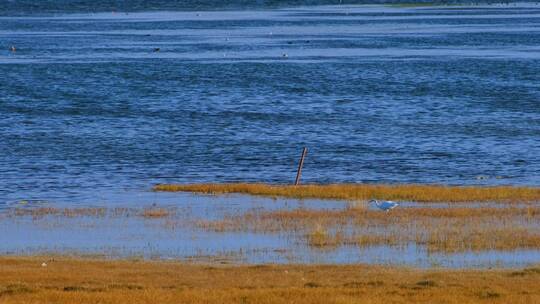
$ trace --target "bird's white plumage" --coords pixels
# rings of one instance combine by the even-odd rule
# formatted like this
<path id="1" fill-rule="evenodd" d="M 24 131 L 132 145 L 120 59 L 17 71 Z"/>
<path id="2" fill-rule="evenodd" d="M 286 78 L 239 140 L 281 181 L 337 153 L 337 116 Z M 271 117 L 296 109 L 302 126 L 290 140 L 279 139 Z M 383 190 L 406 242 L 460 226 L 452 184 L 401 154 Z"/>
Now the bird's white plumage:
<path id="1" fill-rule="evenodd" d="M 372 203 L 376 205 L 376 207 L 382 210 L 387 212 L 392 209 L 398 206 L 399 206 L 399 204 L 395 202 L 391 201 L 385 201 L 371 200 L 370 203 Z"/>

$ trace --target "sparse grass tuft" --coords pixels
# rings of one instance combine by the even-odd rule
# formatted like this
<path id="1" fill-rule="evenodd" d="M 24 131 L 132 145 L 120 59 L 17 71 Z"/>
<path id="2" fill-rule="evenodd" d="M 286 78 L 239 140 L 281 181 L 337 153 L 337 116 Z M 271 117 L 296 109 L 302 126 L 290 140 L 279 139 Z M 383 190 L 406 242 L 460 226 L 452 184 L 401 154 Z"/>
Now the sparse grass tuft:
<path id="1" fill-rule="evenodd" d="M 493 291 L 487 290 L 482 291 L 478 292 L 478 297 L 482 299 L 493 299 L 501 297 L 501 294 L 498 293 Z"/>
<path id="2" fill-rule="evenodd" d="M 116 218 L 123 217 L 139 216 L 147 218 L 158 218 L 172 216 L 175 212 L 175 208 L 163 208 L 159 207 L 143 208 L 124 208 L 120 207 L 114 208 L 96 207 L 74 208 L 39 207 L 41 208 L 16 208 L 7 210 L 4 214 L 8 217 L 31 217 L 35 220 L 42 219 L 48 217 L 63 217 L 68 218 L 91 217 L 101 218 L 104 217 Z"/>
<path id="3" fill-rule="evenodd" d="M 147 208 L 149 209 L 144 209 L 141 214 L 142 217 L 149 218 L 159 218 L 166 217 L 171 215 L 171 213 L 169 210 L 162 208 Z"/>
<path id="4" fill-rule="evenodd" d="M 3 297 L 8 296 L 12 296 L 21 294 L 30 293 L 32 292 L 32 289 L 27 286 L 26 284 L 16 283 L 10 283 L 3 287 L 0 284 L 0 299 Z"/>
<path id="5" fill-rule="evenodd" d="M 419 281 L 415 284 L 418 286 L 427 287 L 432 287 L 437 286 L 436 282 L 435 282 L 431 280 L 421 280 L 423 281 Z"/>
<path id="6" fill-rule="evenodd" d="M 321 285 L 315 282 L 308 282 L 304 284 L 304 287 L 309 288 L 316 288 L 321 287 Z"/>
<path id="7" fill-rule="evenodd" d="M 338 246 L 342 243 L 342 234 L 339 232 L 332 234 L 326 229 L 322 225 L 317 225 L 317 227 L 307 235 L 308 243 L 309 246 L 320 248 L 334 248 Z"/>

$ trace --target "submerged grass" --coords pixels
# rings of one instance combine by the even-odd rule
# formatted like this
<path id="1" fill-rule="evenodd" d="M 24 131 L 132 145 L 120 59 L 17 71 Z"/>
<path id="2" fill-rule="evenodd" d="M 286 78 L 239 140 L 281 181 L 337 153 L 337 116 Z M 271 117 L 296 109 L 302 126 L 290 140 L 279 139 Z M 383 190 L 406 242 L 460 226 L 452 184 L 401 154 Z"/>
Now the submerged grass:
<path id="1" fill-rule="evenodd" d="M 132 217 L 136 216 L 146 218 L 162 218 L 171 216 L 176 213 L 176 208 L 148 207 L 150 208 L 127 208 L 119 207 L 115 208 L 97 207 L 66 208 L 48 207 L 39 207 L 37 208 L 16 208 L 10 209 L 3 213 L 7 217 L 31 217 L 34 219 L 42 219 L 48 217 L 57 217 L 74 218 L 89 217 L 102 218 L 106 217 L 111 218 L 128 217 Z"/>
<path id="2" fill-rule="evenodd" d="M 307 238 L 309 246 L 321 248 L 334 248 L 338 246 L 343 242 L 342 238 L 342 234 L 340 231 L 332 233 L 325 228 L 321 225 L 317 225 L 317 227 L 307 234 Z"/>
<path id="3" fill-rule="evenodd" d="M 11 217 L 16 216 L 30 216 L 34 218 L 42 218 L 48 216 L 75 217 L 103 217 L 107 215 L 109 209 L 102 207 L 74 208 L 67 208 L 45 207 L 41 207 L 37 208 L 18 208 L 10 209 L 7 215 Z M 126 211 L 128 210 L 122 207 L 122 212 Z M 119 210 L 115 210 L 115 212 L 119 212 Z"/>
<path id="4" fill-rule="evenodd" d="M 365 247 L 380 245 L 393 246 L 406 246 L 412 243 L 426 247 L 429 251 L 452 252 L 495 250 L 540 249 L 540 207 L 524 207 L 498 208 L 492 207 L 470 208 L 398 208 L 389 213 L 366 209 L 316 210 L 304 209 L 280 210 L 274 211 L 254 210 L 243 214 L 214 221 L 198 221 L 198 227 L 217 232 L 228 232 L 280 233 L 304 237 L 308 246 L 323 249 L 336 248 L 342 245 Z"/>
<path id="5" fill-rule="evenodd" d="M 75 223 L 71 218 L 89 217 L 98 220 L 112 220 L 131 217 L 154 221 L 166 230 L 185 229 L 195 231 L 199 229 L 220 233 L 227 232 L 269 233 L 280 234 L 300 242 L 314 249 L 331 250 L 344 246 L 368 247 L 381 245 L 403 247 L 413 244 L 433 252 L 451 253 L 456 252 L 498 250 L 540 249 L 540 205 L 531 203 L 522 204 L 490 205 L 456 205 L 444 208 L 437 208 L 424 206 L 411 208 L 402 206 L 388 213 L 366 208 L 364 205 L 349 205 L 350 207 L 338 209 L 308 209 L 304 208 L 271 210 L 257 208 L 241 213 L 226 214 L 216 219 L 209 219 L 192 217 L 190 212 L 185 212 L 177 208 L 155 206 L 142 208 L 54 208 L 50 207 L 10 209 L 1 214 L 3 218 L 27 217 L 57 226 L 62 224 L 71 225 Z M 92 223 L 84 220 L 81 225 L 90 228 Z M 59 221 L 65 217 L 65 222 Z"/>
<path id="6" fill-rule="evenodd" d="M 540 291 L 537 287 L 540 276 L 539 267 L 509 270 L 424 270 L 407 268 L 357 265 L 332 266 L 328 265 L 262 265 L 226 266 L 202 264 L 186 264 L 177 262 L 124 260 L 112 261 L 55 257 L 53 261 L 46 257 L 0 257 L 0 302 L 4 304 L 21 303 L 55 303 L 59 304 L 108 303 L 226 303 L 294 303 L 300 304 L 313 303 L 455 303 L 540 303 Z M 48 261 L 46 267 L 40 266 L 44 260 Z"/>
<path id="7" fill-rule="evenodd" d="M 164 208 L 147 208 L 142 211 L 141 216 L 145 217 L 146 218 L 156 218 L 167 217 L 171 215 L 171 211 Z"/>
<path id="8" fill-rule="evenodd" d="M 162 184 L 154 186 L 154 191 L 185 192 L 212 194 L 223 194 L 234 193 L 276 197 L 299 198 L 297 199 L 308 198 L 354 200 L 363 200 L 376 199 L 402 201 L 429 202 L 527 202 L 540 201 L 540 188 L 526 187 L 511 187 L 507 186 L 489 187 L 470 186 L 466 187 L 434 185 L 391 185 L 369 184 L 339 184 L 317 185 L 304 185 L 300 186 L 280 185 L 236 183 L 232 184 Z"/>
<path id="9" fill-rule="evenodd" d="M 514 204 L 455 204 L 442 208 L 425 205 L 414 207 L 401 206 L 388 213 L 367 208 L 364 204 L 350 204 L 343 209 L 343 204 L 336 204 L 339 209 L 309 209 L 303 208 L 270 210 L 262 208 L 256 208 L 240 213 L 227 213 L 215 219 L 207 219 L 193 216 L 189 211 L 171 207 L 154 206 L 141 208 L 56 208 L 50 207 L 9 209 L 2 213 L 2 218 L 27 217 L 57 226 L 62 224 L 71 225 L 75 223 L 71 218 L 87 217 L 110 220 L 121 218 L 132 217 L 154 221 L 161 227 L 168 230 L 186 229 L 190 231 L 204 230 L 220 233 L 227 232 L 279 234 L 314 249 L 325 250 L 333 250 L 343 246 L 357 246 L 362 248 L 374 246 L 386 246 L 405 247 L 413 244 L 428 251 L 448 253 L 473 251 L 500 250 L 540 249 L 540 205 L 536 203 Z M 84 220 L 81 225 L 90 228 L 92 223 Z M 59 221 L 65 217 L 65 222 Z"/>

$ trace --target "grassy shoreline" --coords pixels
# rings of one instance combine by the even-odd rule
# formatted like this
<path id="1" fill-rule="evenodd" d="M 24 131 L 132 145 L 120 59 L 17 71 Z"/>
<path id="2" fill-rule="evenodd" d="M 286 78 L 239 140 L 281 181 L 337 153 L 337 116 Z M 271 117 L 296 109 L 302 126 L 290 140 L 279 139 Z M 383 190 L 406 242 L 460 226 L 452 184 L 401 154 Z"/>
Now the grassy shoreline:
<path id="1" fill-rule="evenodd" d="M 59 257 L 8 257 L 0 257 L 0 302 L 8 304 L 13 303 L 223 303 L 448 303 L 535 303 L 540 301 L 540 290 L 536 287 L 540 277 L 540 266 L 517 270 L 453 270 L 433 269 L 429 270 L 408 268 L 358 265 L 251 265 L 229 266 L 162 261 L 108 260 Z"/>
<path id="2" fill-rule="evenodd" d="M 300 186 L 240 183 L 218 184 L 211 183 L 209 184 L 160 184 L 153 187 L 153 191 L 172 192 L 187 192 L 209 194 L 246 194 L 260 196 L 280 197 L 302 199 L 312 198 L 317 199 L 360 200 L 378 199 L 400 201 L 431 202 L 446 202 L 450 203 L 465 202 L 502 202 L 506 203 L 521 202 L 540 202 L 540 188 L 534 187 L 520 187 L 502 186 L 492 187 L 470 186 L 415 185 L 353 184 L 335 184 L 319 185 L 313 184 Z"/>

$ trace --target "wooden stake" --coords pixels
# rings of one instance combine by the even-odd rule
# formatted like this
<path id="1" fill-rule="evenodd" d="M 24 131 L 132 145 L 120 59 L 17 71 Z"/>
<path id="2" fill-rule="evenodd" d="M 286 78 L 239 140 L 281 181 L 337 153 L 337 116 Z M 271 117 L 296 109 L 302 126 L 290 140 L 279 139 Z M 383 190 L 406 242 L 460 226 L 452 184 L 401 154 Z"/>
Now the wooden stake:
<path id="1" fill-rule="evenodd" d="M 294 186 L 299 185 L 300 181 L 301 173 L 305 157 L 307 153 L 307 149 L 308 148 L 304 147 L 302 153 L 298 168 L 296 177 Z"/>

